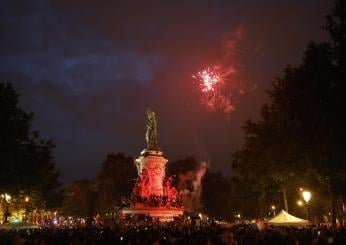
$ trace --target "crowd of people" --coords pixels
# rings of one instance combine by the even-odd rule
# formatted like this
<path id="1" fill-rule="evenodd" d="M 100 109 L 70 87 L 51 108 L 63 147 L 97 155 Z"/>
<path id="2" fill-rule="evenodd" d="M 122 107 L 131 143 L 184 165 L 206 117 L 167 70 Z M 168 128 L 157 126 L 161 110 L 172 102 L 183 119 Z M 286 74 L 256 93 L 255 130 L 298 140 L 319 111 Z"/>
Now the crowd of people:
<path id="1" fill-rule="evenodd" d="M 346 229 L 332 230 L 325 227 L 296 228 L 288 227 L 270 227 L 264 230 L 259 230 L 255 226 L 247 225 L 238 225 L 225 228 L 214 222 L 197 225 L 193 222 L 188 224 L 180 221 L 176 221 L 168 223 L 148 222 L 138 222 L 128 221 L 105 226 L 95 226 L 95 225 L 80 227 L 79 226 L 58 228 L 24 229 L 18 230 L 0 231 L 0 244 L 43 244 L 67 244 L 229 244 L 233 245 L 262 244 L 266 245 L 275 244 L 285 245 L 317 244 L 346 244 Z"/>
<path id="2" fill-rule="evenodd" d="M 121 200 L 121 206 L 124 207 L 134 207 L 140 205 L 146 207 L 168 207 L 166 208 L 174 207 L 179 208 L 183 206 L 183 201 L 180 195 L 175 196 L 177 197 L 172 198 L 168 198 L 168 196 L 164 196 L 152 195 L 151 196 L 147 198 L 147 197 L 142 198 L 141 196 L 137 195 L 132 195 L 128 197 L 122 197 Z"/>

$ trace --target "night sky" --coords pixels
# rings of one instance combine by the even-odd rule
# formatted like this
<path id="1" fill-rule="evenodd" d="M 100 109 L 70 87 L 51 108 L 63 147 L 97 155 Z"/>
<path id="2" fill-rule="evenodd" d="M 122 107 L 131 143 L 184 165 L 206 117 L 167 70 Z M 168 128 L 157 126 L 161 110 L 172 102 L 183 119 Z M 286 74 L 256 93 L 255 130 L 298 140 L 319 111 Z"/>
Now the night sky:
<path id="1" fill-rule="evenodd" d="M 54 153 L 62 181 L 68 183 L 75 179 L 95 177 L 107 153 L 123 152 L 135 158 L 145 146 L 146 109 L 151 108 L 157 112 L 159 127 L 159 145 L 171 162 L 189 155 L 199 160 L 209 160 L 213 169 L 228 173 L 231 153 L 243 143 L 241 125 L 249 118 L 257 119 L 262 106 L 267 100 L 265 91 L 275 77 L 280 75 L 287 64 L 298 64 L 308 42 L 325 40 L 328 36 L 322 29 L 325 15 L 329 13 L 333 2 L 328 0 L 252 1 L 248 0 L 186 1 L 159 1 L 31 0 L 2 0 L 0 6 L 0 82 L 12 82 L 16 90 L 21 94 L 20 104 L 23 109 L 36 113 L 33 128 L 39 130 L 43 138 L 53 140 L 56 145 Z M 199 102 L 199 94 L 193 83 L 192 75 L 202 67 L 219 61 L 226 65 L 231 63 L 237 68 L 237 78 L 247 89 L 244 95 L 232 98 L 236 109 L 227 119 L 223 112 L 208 112 Z"/>

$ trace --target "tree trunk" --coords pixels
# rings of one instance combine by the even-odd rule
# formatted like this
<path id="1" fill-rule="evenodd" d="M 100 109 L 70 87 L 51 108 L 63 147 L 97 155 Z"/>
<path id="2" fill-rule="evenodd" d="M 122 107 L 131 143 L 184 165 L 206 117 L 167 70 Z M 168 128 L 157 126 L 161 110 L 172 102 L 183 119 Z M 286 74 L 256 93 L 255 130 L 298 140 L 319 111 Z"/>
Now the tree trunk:
<path id="1" fill-rule="evenodd" d="M 333 228 L 336 228 L 336 202 L 335 193 L 334 193 L 332 185 L 329 185 L 329 192 L 330 204 L 331 220 L 331 224 Z"/>
<path id="2" fill-rule="evenodd" d="M 260 194 L 259 196 L 258 194 L 257 199 L 258 205 L 259 217 L 262 218 L 263 216 L 262 207 Z"/>
<path id="3" fill-rule="evenodd" d="M 286 187 L 283 187 L 282 193 L 283 191 L 283 197 L 285 209 L 286 212 L 288 212 L 288 204 L 287 200 Z"/>
<path id="4" fill-rule="evenodd" d="M 345 218 L 343 210 L 344 199 L 343 197 L 339 197 L 340 199 L 339 198 L 338 209 L 338 219 L 340 223 L 342 226 L 343 228 L 345 225 Z"/>

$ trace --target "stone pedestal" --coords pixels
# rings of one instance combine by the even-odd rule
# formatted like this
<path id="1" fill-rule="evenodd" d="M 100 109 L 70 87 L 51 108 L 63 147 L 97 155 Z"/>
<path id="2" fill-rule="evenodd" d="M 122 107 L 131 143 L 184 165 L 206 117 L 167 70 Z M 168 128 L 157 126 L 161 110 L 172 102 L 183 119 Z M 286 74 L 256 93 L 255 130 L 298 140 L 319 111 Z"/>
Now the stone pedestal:
<path id="1" fill-rule="evenodd" d="M 137 169 L 139 178 L 136 186 L 134 192 L 143 198 L 148 198 L 151 196 L 163 196 L 164 194 L 163 186 L 163 182 L 165 178 L 165 166 L 168 160 L 163 157 L 163 153 L 161 151 L 143 150 L 140 157 L 135 160 L 135 162 Z"/>
<path id="2" fill-rule="evenodd" d="M 172 178 L 165 179 L 165 166 L 168 160 L 164 158 L 163 153 L 157 150 L 143 150 L 140 156 L 135 160 L 136 168 L 137 166 L 138 178 L 136 184 L 133 190 L 133 194 L 136 200 L 131 207 L 122 208 L 122 212 L 126 218 L 126 216 L 146 216 L 148 215 L 163 222 L 169 221 L 173 221 L 174 217 L 177 217 L 183 215 L 183 209 L 179 203 L 179 199 L 178 194 L 175 188 L 171 186 Z"/>

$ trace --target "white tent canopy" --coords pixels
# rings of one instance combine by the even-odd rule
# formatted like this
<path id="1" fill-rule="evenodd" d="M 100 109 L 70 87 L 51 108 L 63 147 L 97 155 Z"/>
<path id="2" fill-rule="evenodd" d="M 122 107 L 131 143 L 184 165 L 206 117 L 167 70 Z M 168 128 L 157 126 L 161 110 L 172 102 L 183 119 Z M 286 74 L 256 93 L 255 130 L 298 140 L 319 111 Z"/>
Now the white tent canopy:
<path id="1" fill-rule="evenodd" d="M 296 216 L 291 215 L 283 210 L 274 217 L 268 221 L 269 226 L 270 225 L 279 226 L 301 226 L 308 225 L 309 223 L 309 221 L 295 217 Z"/>

